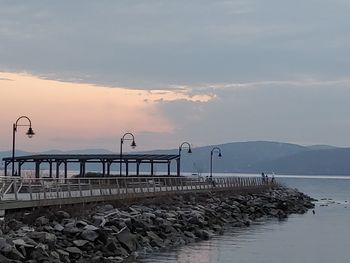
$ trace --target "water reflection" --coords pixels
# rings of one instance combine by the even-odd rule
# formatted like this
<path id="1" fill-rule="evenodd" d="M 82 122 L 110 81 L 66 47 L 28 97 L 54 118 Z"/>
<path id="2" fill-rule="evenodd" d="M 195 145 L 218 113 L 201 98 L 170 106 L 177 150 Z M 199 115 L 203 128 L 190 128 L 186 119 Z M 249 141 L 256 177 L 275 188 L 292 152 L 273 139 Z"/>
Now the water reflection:
<path id="1" fill-rule="evenodd" d="M 304 262 L 313 263 L 348 262 L 348 248 L 350 244 L 348 222 L 350 215 L 350 207 L 348 203 L 350 199 L 350 180 L 318 179 L 301 179 L 290 178 L 283 179 L 285 184 L 299 189 L 320 200 L 316 204 L 316 212 L 314 216 L 311 211 L 303 215 L 292 215 L 286 221 L 270 220 L 261 220 L 246 228 L 232 228 L 227 230 L 224 235 L 215 237 L 210 240 L 191 244 L 174 250 L 156 253 L 150 256 L 138 259 L 137 262 L 148 263 L 152 262 L 159 263 L 224 263 L 228 262 L 250 263 L 254 262 L 261 263 L 282 262 L 289 263 Z"/>

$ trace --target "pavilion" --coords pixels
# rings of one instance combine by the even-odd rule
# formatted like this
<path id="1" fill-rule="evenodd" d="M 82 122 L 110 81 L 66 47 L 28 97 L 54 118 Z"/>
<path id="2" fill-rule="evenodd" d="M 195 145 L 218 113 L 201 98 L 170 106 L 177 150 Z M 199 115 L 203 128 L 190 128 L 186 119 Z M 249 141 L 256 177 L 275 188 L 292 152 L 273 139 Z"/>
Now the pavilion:
<path id="1" fill-rule="evenodd" d="M 10 157 L 3 158 L 4 164 L 4 173 L 6 177 L 8 174 L 8 165 L 14 162 L 17 169 L 17 175 L 22 176 L 22 165 L 29 163 L 34 163 L 35 167 L 35 177 L 39 179 L 41 170 L 41 164 L 48 164 L 50 178 L 54 177 L 53 170 L 53 166 L 55 166 L 55 177 L 59 179 L 61 166 L 63 165 L 64 177 L 67 178 L 68 174 L 68 164 L 79 164 L 79 176 L 83 178 L 86 174 L 86 164 L 93 163 L 101 164 L 101 175 L 107 177 L 111 175 L 111 165 L 116 164 L 125 166 L 125 174 L 122 176 L 130 176 L 130 165 L 136 165 L 136 176 L 140 176 L 140 164 L 148 164 L 150 168 L 146 176 L 154 176 L 154 164 L 162 164 L 167 165 L 167 175 L 170 176 L 171 172 L 172 162 L 176 161 L 176 175 L 180 177 L 180 155 L 176 154 L 123 154 L 122 157 L 118 154 L 39 154 L 35 155 L 19 156 L 14 158 L 14 160 Z M 119 171 L 115 174 L 119 175 Z"/>

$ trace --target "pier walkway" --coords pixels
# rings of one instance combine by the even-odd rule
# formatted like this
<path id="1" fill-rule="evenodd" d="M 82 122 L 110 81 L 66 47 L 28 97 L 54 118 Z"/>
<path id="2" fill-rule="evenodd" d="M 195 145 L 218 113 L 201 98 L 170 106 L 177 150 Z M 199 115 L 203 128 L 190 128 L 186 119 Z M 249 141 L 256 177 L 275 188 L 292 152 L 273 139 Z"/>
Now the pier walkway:
<path id="1" fill-rule="evenodd" d="M 87 178 L 27 178 L 4 176 L 0 178 L 0 211 L 3 210 L 47 206 L 95 202 L 119 200 L 134 198 L 143 198 L 174 194 L 192 193 L 214 191 L 225 191 L 229 190 L 236 191 L 254 189 L 261 189 L 271 186 L 261 181 L 260 177 L 216 177 L 211 181 L 204 178 L 194 177 L 149 177 L 109 177 Z"/>

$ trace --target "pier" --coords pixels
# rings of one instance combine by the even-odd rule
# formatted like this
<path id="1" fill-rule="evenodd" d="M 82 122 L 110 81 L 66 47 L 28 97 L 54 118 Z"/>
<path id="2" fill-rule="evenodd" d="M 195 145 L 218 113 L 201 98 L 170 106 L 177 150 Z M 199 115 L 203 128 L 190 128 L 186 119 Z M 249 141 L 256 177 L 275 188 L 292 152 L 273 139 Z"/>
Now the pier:
<path id="1" fill-rule="evenodd" d="M 136 198 L 145 198 L 166 195 L 215 191 L 236 191 L 254 189 L 264 189 L 270 186 L 257 177 L 216 177 L 211 180 L 195 177 L 179 177 L 175 176 L 167 177 L 109 177 L 87 178 L 26 178 L 4 176 L 0 178 L 0 210 L 17 209 L 22 208 L 46 206 L 74 204 L 81 203 L 100 202 Z"/>

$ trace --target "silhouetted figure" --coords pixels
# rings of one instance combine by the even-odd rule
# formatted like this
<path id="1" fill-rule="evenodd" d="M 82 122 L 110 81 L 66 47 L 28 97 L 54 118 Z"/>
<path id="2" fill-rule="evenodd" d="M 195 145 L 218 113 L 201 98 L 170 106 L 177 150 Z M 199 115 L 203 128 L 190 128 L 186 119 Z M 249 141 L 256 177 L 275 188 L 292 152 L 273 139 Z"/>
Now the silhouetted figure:
<path id="1" fill-rule="evenodd" d="M 265 174 L 263 173 L 261 174 L 262 178 L 262 183 L 265 183 Z"/>
<path id="2" fill-rule="evenodd" d="M 315 216 L 315 210 L 312 210 L 312 212 Z"/>

